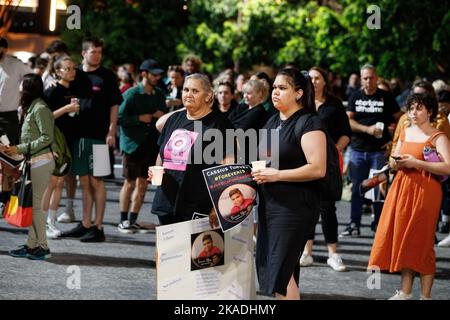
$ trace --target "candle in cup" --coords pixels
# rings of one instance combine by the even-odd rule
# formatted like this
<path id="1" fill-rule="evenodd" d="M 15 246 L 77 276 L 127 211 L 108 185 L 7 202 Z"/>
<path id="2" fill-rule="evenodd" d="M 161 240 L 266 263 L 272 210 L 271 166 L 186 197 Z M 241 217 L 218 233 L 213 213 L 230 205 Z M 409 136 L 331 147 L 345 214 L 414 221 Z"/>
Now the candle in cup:
<path id="1" fill-rule="evenodd" d="M 164 168 L 161 166 L 153 166 L 151 167 L 152 175 L 153 175 L 151 181 L 152 185 L 159 186 L 162 184 L 162 180 L 164 172 Z"/>
<path id="2" fill-rule="evenodd" d="M 251 162 L 253 170 L 255 171 L 258 170 L 262 170 L 266 168 L 266 162 L 265 160 L 262 160 L 258 161 L 253 161 Z"/>

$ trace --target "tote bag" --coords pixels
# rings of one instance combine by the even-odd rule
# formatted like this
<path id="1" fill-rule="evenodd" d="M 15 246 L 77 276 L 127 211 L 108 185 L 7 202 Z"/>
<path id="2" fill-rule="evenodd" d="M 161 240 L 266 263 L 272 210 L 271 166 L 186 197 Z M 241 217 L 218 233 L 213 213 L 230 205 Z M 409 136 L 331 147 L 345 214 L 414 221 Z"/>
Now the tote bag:
<path id="1" fill-rule="evenodd" d="M 29 161 L 25 161 L 23 169 L 19 180 L 14 183 L 10 198 L 6 206 L 4 213 L 4 219 L 10 224 L 19 227 L 28 227 L 32 225 L 32 213 L 33 202 L 31 176 L 31 166 Z"/>

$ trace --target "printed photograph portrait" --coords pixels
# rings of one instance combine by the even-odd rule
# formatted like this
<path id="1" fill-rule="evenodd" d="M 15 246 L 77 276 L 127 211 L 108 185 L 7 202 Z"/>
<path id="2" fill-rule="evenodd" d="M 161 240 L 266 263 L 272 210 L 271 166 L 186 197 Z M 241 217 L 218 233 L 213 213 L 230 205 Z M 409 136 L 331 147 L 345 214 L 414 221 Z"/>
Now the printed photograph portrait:
<path id="1" fill-rule="evenodd" d="M 225 247 L 224 240 L 224 236 L 223 232 L 219 229 L 215 230 L 212 230 L 191 235 L 191 271 L 213 267 L 223 265 L 224 263 L 224 251 Z"/>
<path id="2" fill-rule="evenodd" d="M 218 205 L 221 216 L 226 220 L 232 223 L 236 223 L 243 220 L 252 212 L 253 206 L 256 196 L 256 190 L 253 188 L 245 184 L 235 184 L 225 189 L 222 193 L 219 200 Z"/>

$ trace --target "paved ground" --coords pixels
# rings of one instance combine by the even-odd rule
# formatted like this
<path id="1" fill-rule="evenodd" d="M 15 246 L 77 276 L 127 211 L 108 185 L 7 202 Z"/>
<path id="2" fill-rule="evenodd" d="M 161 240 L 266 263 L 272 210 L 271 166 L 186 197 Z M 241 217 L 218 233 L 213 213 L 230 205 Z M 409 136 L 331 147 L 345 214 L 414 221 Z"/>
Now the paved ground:
<path id="1" fill-rule="evenodd" d="M 25 243 L 26 231 L 9 226 L 4 220 L 0 218 L 0 299 L 51 299 L 156 299 L 155 242 L 155 234 L 125 235 L 117 232 L 116 226 L 119 218 L 118 207 L 118 197 L 121 184 L 117 182 L 107 182 L 108 199 L 106 208 L 105 225 L 106 242 L 99 244 L 84 244 L 76 240 L 54 240 L 49 242 L 53 257 L 45 262 L 13 258 L 7 255 L 7 251 Z M 311 267 L 301 269 L 301 291 L 303 299 L 384 299 L 390 296 L 398 287 L 400 275 L 381 274 L 379 289 L 368 290 L 367 282 L 370 275 L 365 271 L 372 242 L 372 235 L 368 226 L 371 215 L 364 215 L 363 220 L 362 238 L 341 240 L 338 248 L 348 268 L 348 272 L 338 273 L 326 265 L 327 252 L 319 226 L 316 230 L 318 234 L 314 252 L 315 264 Z M 450 299 L 450 249 L 436 248 L 437 271 L 433 292 L 434 299 Z M 149 192 L 139 220 L 155 224 L 158 220 L 149 212 L 154 192 Z M 349 202 L 340 202 L 338 205 L 339 231 L 343 230 L 348 218 Z M 79 271 L 81 275 L 81 289 L 73 289 L 76 284 L 71 276 Z M 77 218 L 81 215 L 81 199 L 78 190 L 75 203 Z M 419 281 L 415 281 L 414 296 L 419 297 Z M 61 228 L 65 230 L 76 225 L 61 224 Z M 257 299 L 272 299 L 265 296 L 258 295 Z M 440 240 L 444 235 L 438 234 Z"/>

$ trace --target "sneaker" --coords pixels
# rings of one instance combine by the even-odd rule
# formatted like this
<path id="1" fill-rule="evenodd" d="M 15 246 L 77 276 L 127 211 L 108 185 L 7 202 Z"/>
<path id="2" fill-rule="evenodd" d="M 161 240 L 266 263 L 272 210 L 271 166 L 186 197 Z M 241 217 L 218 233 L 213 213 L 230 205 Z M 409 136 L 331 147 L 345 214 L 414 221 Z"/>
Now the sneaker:
<path id="1" fill-rule="evenodd" d="M 73 208 L 70 210 L 68 210 L 60 215 L 57 219 L 57 222 L 62 223 L 71 223 L 75 221 L 75 216 Z"/>
<path id="2" fill-rule="evenodd" d="M 47 238 L 50 239 L 57 239 L 60 237 L 61 237 L 62 232 L 58 229 L 54 223 L 49 223 L 45 226 L 47 227 L 46 234 Z"/>
<path id="3" fill-rule="evenodd" d="M 446 237 L 437 244 L 439 248 L 440 247 L 450 247 L 450 235 L 449 235 Z"/>
<path id="4" fill-rule="evenodd" d="M 439 233 L 441 233 L 448 234 L 450 231 L 450 227 L 449 222 L 442 222 L 440 227 L 439 229 Z"/>
<path id="5" fill-rule="evenodd" d="M 68 231 L 64 232 L 62 232 L 61 237 L 74 238 L 79 238 L 83 236 L 90 230 L 89 228 L 85 228 L 81 222 L 76 226 L 76 227 Z"/>
<path id="6" fill-rule="evenodd" d="M 136 231 L 131 225 L 129 220 L 126 220 L 119 223 L 118 227 L 118 231 L 125 234 L 132 234 L 136 232 Z"/>
<path id="7" fill-rule="evenodd" d="M 27 245 L 24 245 L 19 247 L 19 249 L 13 250 L 12 250 L 8 252 L 10 256 L 20 258 L 27 258 L 35 249 L 36 248 L 30 249 Z"/>
<path id="8" fill-rule="evenodd" d="M 340 255 L 334 253 L 327 259 L 327 263 L 330 267 L 336 271 L 341 272 L 345 271 L 346 270 L 346 266 L 343 263 Z"/>
<path id="9" fill-rule="evenodd" d="M 83 242 L 103 242 L 105 241 L 105 237 L 103 228 L 99 230 L 97 226 L 92 226 L 87 233 L 80 238 L 80 241 Z"/>
<path id="10" fill-rule="evenodd" d="M 360 230 L 358 226 L 357 228 L 355 223 L 351 223 L 339 236 L 340 237 L 349 237 L 347 236 L 355 237 L 359 237 L 360 235 Z"/>
<path id="11" fill-rule="evenodd" d="M 34 250 L 28 255 L 28 259 L 35 260 L 45 260 L 52 257 L 49 249 L 43 249 L 42 247 L 38 247 Z"/>
<path id="12" fill-rule="evenodd" d="M 302 255 L 300 259 L 299 265 L 302 267 L 307 267 L 312 265 L 314 261 L 312 256 L 311 255 L 303 254 Z"/>
<path id="13" fill-rule="evenodd" d="M 412 294 L 407 294 L 401 291 L 397 290 L 394 296 L 391 297 L 387 300 L 411 300 L 413 296 Z"/>
<path id="14" fill-rule="evenodd" d="M 422 295 L 421 294 L 420 300 L 434 300 L 430 297 L 425 297 Z"/>
<path id="15" fill-rule="evenodd" d="M 141 225 L 135 222 L 135 223 L 130 226 L 134 232 L 144 234 L 150 233 L 155 230 L 153 230 L 151 229 Z"/>

